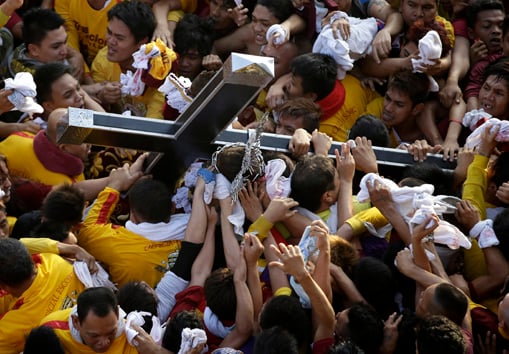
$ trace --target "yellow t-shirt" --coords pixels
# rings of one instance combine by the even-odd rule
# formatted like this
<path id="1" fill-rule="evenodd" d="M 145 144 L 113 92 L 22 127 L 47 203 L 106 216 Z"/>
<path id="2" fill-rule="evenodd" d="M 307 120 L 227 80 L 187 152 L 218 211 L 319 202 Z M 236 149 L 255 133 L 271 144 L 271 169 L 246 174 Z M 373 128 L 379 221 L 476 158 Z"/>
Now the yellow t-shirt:
<path id="1" fill-rule="evenodd" d="M 130 110 L 133 116 L 162 119 L 163 117 L 163 109 L 165 101 L 164 95 L 155 88 L 151 87 L 147 87 L 143 95 L 134 97 L 129 95 L 122 97 L 121 104 L 123 111 Z M 100 82 L 109 81 L 118 82 L 120 81 L 121 69 L 119 64 L 111 62 L 107 59 L 107 47 L 103 47 L 98 53 L 92 64 L 92 77 L 95 82 Z"/>
<path id="2" fill-rule="evenodd" d="M 79 233 L 78 238 L 79 245 L 83 247 L 98 260 L 108 265 L 112 281 L 121 286 L 129 281 L 138 280 L 145 280 L 151 287 L 155 287 L 166 271 L 172 267 L 178 255 L 181 245 L 181 240 L 173 240 L 157 242 L 149 240 L 142 236 L 132 232 L 123 227 L 109 223 L 108 219 L 114 210 L 119 197 L 119 192 L 110 188 L 106 188 L 98 196 L 96 201 L 90 210 Z M 177 219 L 176 215 L 171 217 Z"/>
<path id="3" fill-rule="evenodd" d="M 58 185 L 64 183 L 73 183 L 84 179 L 83 173 L 75 176 L 69 176 L 62 173 L 54 172 L 47 169 L 40 161 L 35 154 L 33 146 L 34 135 L 24 132 L 19 132 L 10 135 L 5 139 L 0 142 L 0 153 L 6 156 L 8 164 L 9 171 L 11 175 L 48 185 Z"/>
<path id="4" fill-rule="evenodd" d="M 82 53 L 86 63 L 90 66 L 101 47 L 102 49 L 106 44 L 106 31 L 108 22 L 107 13 L 113 6 L 117 4 L 121 0 L 114 0 L 106 1 L 105 7 L 99 10 L 92 9 L 87 0 L 55 0 L 54 5 L 55 11 L 65 19 L 65 24 L 68 36 L 68 42 L 69 46 Z"/>
<path id="5" fill-rule="evenodd" d="M 69 327 L 69 318 L 72 309 L 68 309 L 61 311 L 57 311 L 42 319 L 41 324 L 53 328 L 63 347 L 66 354 L 78 354 L 76 353 L 84 354 L 89 353 L 91 354 L 96 353 L 88 346 L 78 342 L 72 337 Z M 137 349 L 129 344 L 126 337 L 125 332 L 122 331 L 120 335 L 113 341 L 109 349 L 102 353 L 111 354 L 118 354 L 122 353 L 127 354 L 136 354 L 138 353 Z"/>
<path id="6" fill-rule="evenodd" d="M 369 89 L 363 87 L 358 79 L 351 75 L 346 75 L 344 79 L 340 82 L 343 84 L 345 91 L 345 99 L 341 108 L 329 118 L 320 122 L 319 130 L 333 138 L 334 141 L 343 142 L 347 140 L 348 132 L 360 115 L 365 111 L 367 104 L 379 96 L 379 94 Z"/>
<path id="7" fill-rule="evenodd" d="M 18 298 L 10 301 L 8 311 L 0 315 L 0 354 L 17 354 L 23 350 L 25 338 L 33 327 L 37 326 L 44 317 L 55 311 L 69 308 L 75 305 L 79 293 L 84 290 L 84 286 L 74 273 L 73 266 L 57 255 L 51 254 L 41 254 L 33 256 L 37 269 L 37 274 L 31 286 Z"/>

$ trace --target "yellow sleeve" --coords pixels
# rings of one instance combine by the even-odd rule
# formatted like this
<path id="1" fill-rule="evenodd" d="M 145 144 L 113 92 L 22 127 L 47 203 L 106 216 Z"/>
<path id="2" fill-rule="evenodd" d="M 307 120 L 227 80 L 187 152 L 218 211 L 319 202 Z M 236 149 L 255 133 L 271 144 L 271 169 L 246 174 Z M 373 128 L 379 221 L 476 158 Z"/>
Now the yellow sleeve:
<path id="1" fill-rule="evenodd" d="M 476 154 L 473 161 L 469 166 L 467 172 L 467 177 L 463 187 L 462 199 L 470 201 L 479 211 L 481 220 L 487 219 L 485 200 L 485 193 L 487 186 L 487 171 L 486 169 L 488 165 L 489 159 L 488 157 Z"/>
<path id="2" fill-rule="evenodd" d="M 42 253 L 46 253 L 59 254 L 58 247 L 58 241 L 47 238 L 21 238 L 20 241 L 27 249 L 31 254 Z"/>
<path id="3" fill-rule="evenodd" d="M 2 11 L 0 11 L 0 28 L 5 26 L 9 20 L 10 18 L 10 16 L 6 14 Z"/>
<path id="4" fill-rule="evenodd" d="M 278 289 L 277 289 L 275 293 L 274 292 L 274 296 L 290 296 L 292 293 L 292 289 L 288 287 L 282 287 Z"/>
<path id="5" fill-rule="evenodd" d="M 365 223 L 368 222 L 370 223 L 377 229 L 387 224 L 388 221 L 383 215 L 376 207 L 372 207 L 356 214 L 345 222 L 349 224 L 353 231 L 354 235 L 359 235 L 366 231 Z"/>
<path id="6" fill-rule="evenodd" d="M 248 230 L 248 233 L 257 232 L 257 235 L 258 239 L 262 242 L 267 238 L 268 234 L 274 225 L 267 220 L 264 216 L 263 214 L 253 223 L 252 223 Z"/>
<path id="7" fill-rule="evenodd" d="M 185 13 L 185 12 L 181 10 L 173 10 L 168 13 L 167 20 L 169 21 L 176 22 L 178 23 L 183 17 Z"/>
<path id="8" fill-rule="evenodd" d="M 366 111 L 362 114 L 369 114 L 381 119 L 383 107 L 383 97 L 379 97 L 372 100 L 366 107 Z"/>
<path id="9" fill-rule="evenodd" d="M 163 109 L 165 102 L 165 98 L 164 94 L 160 92 L 153 88 L 148 88 L 153 92 L 149 95 L 147 107 L 147 111 L 145 117 L 149 118 L 163 119 Z M 148 89 L 147 92 L 148 94 Z"/>

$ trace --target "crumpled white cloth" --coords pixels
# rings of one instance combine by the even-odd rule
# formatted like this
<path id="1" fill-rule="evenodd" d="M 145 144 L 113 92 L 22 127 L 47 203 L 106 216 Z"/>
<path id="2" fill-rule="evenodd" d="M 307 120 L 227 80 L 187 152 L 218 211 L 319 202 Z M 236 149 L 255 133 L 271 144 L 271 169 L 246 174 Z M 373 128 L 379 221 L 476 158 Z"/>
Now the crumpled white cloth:
<path id="1" fill-rule="evenodd" d="M 91 274 L 86 263 L 82 261 L 74 261 L 73 268 L 74 272 L 79 279 L 85 286 L 86 288 L 95 287 L 106 287 L 111 289 L 115 291 L 117 290 L 116 286 L 109 280 L 109 275 L 100 264 L 96 262 L 98 269 L 97 273 Z"/>
<path id="2" fill-rule="evenodd" d="M 68 319 L 68 324 L 70 332 L 72 337 L 77 343 L 84 344 L 81 336 L 79 330 L 75 327 L 73 322 L 72 317 L 78 315 L 77 310 L 77 304 L 72 309 Z M 117 338 L 123 334 L 125 330 L 125 319 L 126 314 L 119 306 L 119 314 L 117 330 L 115 334 L 115 338 Z"/>
<path id="3" fill-rule="evenodd" d="M 481 138 L 482 134 L 485 129 L 490 129 L 490 131 L 494 131 L 499 126 L 499 131 L 495 137 L 495 141 L 500 142 L 509 142 L 509 121 L 504 120 L 500 120 L 497 118 L 490 118 L 476 128 L 467 138 L 465 143 L 465 147 L 472 148 L 479 146 L 481 142 Z"/>
<path id="4" fill-rule="evenodd" d="M 440 59 L 442 52 L 442 45 L 438 32 L 431 30 L 426 33 L 426 35 L 420 39 L 418 44 L 419 54 L 419 59 L 412 58 L 411 60 L 413 68 L 413 72 L 424 72 L 424 65 L 432 65 L 436 63 L 432 59 Z M 436 81 L 432 76 L 428 75 L 430 82 L 430 91 L 437 92 L 439 89 L 438 83 Z"/>
<path id="5" fill-rule="evenodd" d="M 224 325 L 219 319 L 212 311 L 209 307 L 206 307 L 203 316 L 204 323 L 209 331 L 217 337 L 224 338 L 235 328 L 235 324 L 229 327 Z"/>
<path id="6" fill-rule="evenodd" d="M 462 122 L 463 126 L 467 127 L 472 131 L 473 131 L 489 119 L 492 118 L 492 115 L 484 111 L 485 110 L 481 108 L 479 109 L 475 109 L 470 111 L 465 114 L 462 120 Z"/>
<path id="7" fill-rule="evenodd" d="M 164 82 L 158 89 L 158 91 L 162 92 L 166 97 L 168 105 L 173 108 L 177 110 L 181 113 L 187 109 L 187 108 L 194 99 L 187 94 L 187 90 L 191 87 L 191 81 L 187 78 L 182 76 L 178 77 L 174 74 L 170 73 L 166 78 Z"/>
<path id="8" fill-rule="evenodd" d="M 201 329 L 197 328 L 191 329 L 186 327 L 182 330 L 181 335 L 181 345 L 178 354 L 186 354 L 199 345 L 203 344 L 207 342 L 207 337 L 205 331 Z M 201 353 L 205 353 L 209 350 L 206 346 L 202 349 Z"/>
<path id="9" fill-rule="evenodd" d="M 493 229 L 493 220 L 489 219 L 485 219 L 480 221 L 475 224 L 469 232 L 470 237 L 478 239 L 478 243 L 480 248 L 485 248 L 494 246 L 499 245 L 499 241 Z"/>
<path id="10" fill-rule="evenodd" d="M 134 73 L 129 70 L 125 73 L 121 73 L 120 78 L 121 87 L 121 91 L 123 95 L 140 96 L 142 95 L 145 89 L 145 84 L 141 78 L 142 76 L 142 69 L 137 69 Z"/>
<path id="11" fill-rule="evenodd" d="M 172 200 L 175 204 L 176 209 L 183 209 L 185 213 L 189 214 L 192 210 L 192 205 L 190 199 L 190 190 L 187 186 L 183 186 L 178 188 L 172 198 Z"/>
<path id="12" fill-rule="evenodd" d="M 267 42 L 269 42 L 274 34 L 280 34 L 276 37 L 275 37 L 273 41 L 275 45 L 279 45 L 283 44 L 286 40 L 287 36 L 288 35 L 286 30 L 282 25 L 278 24 L 273 24 L 275 25 L 270 26 L 266 33 L 266 38 Z"/>
<path id="13" fill-rule="evenodd" d="M 362 19 L 347 16 L 346 13 L 340 11 L 331 16 L 331 23 L 335 20 L 342 18 L 348 19 L 350 26 L 350 37 L 345 41 L 339 33 L 337 40 L 334 36 L 332 26 L 329 24 L 323 27 L 314 43 L 312 53 L 320 53 L 329 55 L 333 57 L 338 65 L 337 69 L 338 73 L 337 78 L 341 80 L 345 77 L 347 71 L 350 71 L 353 67 L 354 60 L 352 57 L 357 59 L 370 54 L 372 49 L 371 44 L 378 31 L 378 26 L 375 18 L 371 17 L 370 18 Z"/>
<path id="14" fill-rule="evenodd" d="M 147 46 L 148 45 L 144 44 L 140 46 L 139 50 L 132 54 L 134 61 L 132 65 L 134 68 L 141 69 L 148 69 L 150 60 L 155 57 L 161 55 L 159 48 L 155 45 L 150 47 L 150 51 L 146 54 Z"/>
<path id="15" fill-rule="evenodd" d="M 157 223 L 152 223 L 144 222 L 137 224 L 135 224 L 130 220 L 126 222 L 125 227 L 128 230 L 144 237 L 152 241 L 159 242 L 173 240 L 183 240 L 189 219 L 190 215 L 185 213 L 173 214 L 170 220 L 168 223 L 163 222 Z"/>
<path id="16" fill-rule="evenodd" d="M 156 344 L 161 344 L 164 333 L 164 329 L 161 325 L 159 319 L 155 316 L 148 312 L 142 311 L 132 311 L 127 315 L 125 327 L 125 333 L 129 344 L 134 346 L 133 341 L 139 333 L 132 327 L 133 324 L 137 325 L 141 327 L 145 324 L 145 320 L 142 316 L 151 316 L 152 323 L 152 327 L 150 333 L 150 335 Z"/>
<path id="17" fill-rule="evenodd" d="M 274 159 L 268 161 L 265 168 L 266 190 L 268 195 L 271 200 L 277 197 L 287 197 L 291 190 L 290 182 L 290 178 L 283 176 L 283 174 L 287 167 L 285 162 L 281 159 Z"/>
<path id="18" fill-rule="evenodd" d="M 245 219 L 245 213 L 239 201 L 235 201 L 237 202 L 233 202 L 233 207 L 232 214 L 228 218 L 229 222 L 233 225 L 235 234 L 243 238 L 244 232 L 243 226 Z M 216 181 L 213 198 L 221 200 L 231 196 L 230 192 L 231 190 L 231 184 L 223 174 L 219 173 L 216 176 Z"/>
<path id="19" fill-rule="evenodd" d="M 441 215 L 446 212 L 448 207 L 441 200 L 441 196 L 436 197 L 432 195 L 434 189 L 433 185 L 425 184 L 415 187 L 400 187 L 392 181 L 373 173 L 369 173 L 362 178 L 360 184 L 360 191 L 357 196 L 359 202 L 364 202 L 369 201 L 369 193 L 367 189 L 367 185 L 377 180 L 388 186 L 395 205 L 399 212 L 409 225 L 412 230 L 412 225 L 421 224 L 433 214 Z M 440 220 L 439 225 L 434 231 L 434 242 L 446 245 L 453 250 L 462 247 L 469 249 L 471 244 L 467 237 L 456 227 L 444 220 Z"/>
<path id="20" fill-rule="evenodd" d="M 27 113 L 42 113 L 44 110 L 42 106 L 35 102 L 34 98 L 37 94 L 36 87 L 32 74 L 28 72 L 18 72 L 14 78 L 8 78 L 4 80 L 5 89 L 12 89 L 15 91 L 10 95 L 8 97 L 9 101 L 14 105 L 17 110 Z"/>

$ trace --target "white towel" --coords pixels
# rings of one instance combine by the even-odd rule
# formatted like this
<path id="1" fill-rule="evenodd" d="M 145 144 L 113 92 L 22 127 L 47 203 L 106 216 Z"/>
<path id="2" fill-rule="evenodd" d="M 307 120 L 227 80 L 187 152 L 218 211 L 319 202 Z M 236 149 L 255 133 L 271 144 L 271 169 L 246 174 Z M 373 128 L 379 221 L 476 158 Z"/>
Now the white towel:
<path id="1" fill-rule="evenodd" d="M 439 34 L 435 30 L 431 30 L 426 33 L 426 35 L 419 40 L 418 46 L 420 59 L 411 59 L 413 68 L 413 72 L 421 72 L 425 71 L 423 65 L 434 65 L 435 63 L 434 59 L 440 59 L 442 52 L 442 45 Z M 428 75 L 430 82 L 430 91 L 434 92 L 438 92 L 439 88 L 438 84 L 432 76 Z"/>
<path id="2" fill-rule="evenodd" d="M 150 335 L 156 344 L 161 345 L 164 333 L 164 329 L 161 323 L 157 317 L 148 312 L 142 311 L 132 311 L 127 315 L 125 327 L 125 331 L 128 342 L 130 345 L 134 346 L 133 341 L 139 333 L 131 326 L 134 324 L 141 327 L 145 324 L 145 320 L 142 316 L 150 316 L 152 321 L 152 327 L 150 331 Z"/>
<path id="3" fill-rule="evenodd" d="M 234 233 L 238 236 L 243 237 L 244 233 L 243 225 L 245 220 L 245 213 L 239 201 L 235 201 L 237 202 L 233 202 L 233 207 L 232 214 L 228 218 L 229 222 L 233 225 L 234 229 Z M 214 198 L 220 200 L 230 197 L 231 184 L 225 176 L 220 173 L 216 174 L 216 182 L 214 192 Z"/>
<path id="4" fill-rule="evenodd" d="M 474 148 L 480 145 L 481 141 L 481 136 L 485 129 L 488 129 L 493 132 L 498 126 L 499 130 L 495 137 L 495 141 L 500 142 L 509 142 L 509 121 L 504 120 L 500 120 L 497 118 L 490 118 L 476 128 L 467 138 L 465 143 L 465 147 Z"/>
<path id="5" fill-rule="evenodd" d="M 168 105 L 173 108 L 177 110 L 180 114 L 187 109 L 193 99 L 187 94 L 187 90 L 191 87 L 191 81 L 187 78 L 182 76 L 178 77 L 174 74 L 170 73 L 166 78 L 164 82 L 158 89 L 158 91 L 162 92 L 166 97 Z"/>
<path id="6" fill-rule="evenodd" d="M 274 34 L 278 34 L 280 35 L 274 38 L 274 43 L 275 45 L 279 45 L 283 44 L 286 40 L 288 34 L 285 28 L 279 24 L 275 24 L 270 27 L 269 28 L 266 33 L 266 38 L 267 42 L 269 42 Z"/>
<path id="7" fill-rule="evenodd" d="M 154 242 L 159 242 L 173 240 L 183 240 L 186 228 L 191 214 L 179 213 L 171 216 L 170 222 L 151 223 L 145 222 L 135 224 L 130 220 L 126 222 L 125 226 L 127 230 L 142 236 Z"/>
<path id="8" fill-rule="evenodd" d="M 281 159 L 274 159 L 268 161 L 265 168 L 266 190 L 268 195 L 271 200 L 277 197 L 287 197 L 291 191 L 290 182 L 290 178 L 283 176 L 283 174 L 286 169 L 286 163 Z"/>
<path id="9" fill-rule="evenodd" d="M 106 287 L 111 289 L 115 291 L 117 290 L 116 286 L 109 280 L 109 275 L 100 264 L 96 262 L 98 269 L 97 273 L 91 274 L 86 263 L 82 261 L 74 261 L 73 268 L 74 272 L 79 279 L 85 286 L 86 288 L 95 287 Z"/>
<path id="10" fill-rule="evenodd" d="M 27 113 L 41 113 L 44 111 L 43 107 L 34 101 L 34 97 L 37 95 L 36 86 L 32 74 L 25 72 L 21 72 L 16 74 L 14 78 L 8 78 L 4 80 L 5 89 L 12 89 L 15 91 L 10 95 L 8 97 L 9 101 L 14 105 L 17 110 Z"/>
<path id="11" fill-rule="evenodd" d="M 203 320 L 209 332 L 220 338 L 224 338 L 235 328 L 235 324 L 228 327 L 223 324 L 219 319 L 212 311 L 209 307 L 206 307 L 203 316 L 204 316 Z"/>
<path id="12" fill-rule="evenodd" d="M 188 328 L 184 328 L 181 333 L 181 345 L 178 354 L 187 354 L 193 349 L 202 344 L 206 344 L 207 338 L 205 331 L 201 329 L 197 328 L 192 329 Z M 202 353 L 207 353 L 205 346 L 201 352 Z"/>

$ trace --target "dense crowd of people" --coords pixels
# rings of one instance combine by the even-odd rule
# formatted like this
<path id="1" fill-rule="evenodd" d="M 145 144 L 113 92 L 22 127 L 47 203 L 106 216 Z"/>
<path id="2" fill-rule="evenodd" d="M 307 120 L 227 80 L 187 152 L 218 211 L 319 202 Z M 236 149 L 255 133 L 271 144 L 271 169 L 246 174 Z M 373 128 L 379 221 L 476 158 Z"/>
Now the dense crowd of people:
<path id="1" fill-rule="evenodd" d="M 509 217 L 509 148 L 509 19 L 500 0 L 346 0 L 4 0 L 0 2 L 0 200 L 0 354 L 73 353 L 230 353 L 501 354 L 509 351 Z M 57 136 L 67 120 L 69 107 L 154 119 L 176 120 L 234 52 L 274 59 L 274 77 L 232 121 L 229 128 L 250 131 L 248 142 L 219 146 L 214 154 L 198 158 L 175 181 L 171 161 L 156 171 L 146 171 L 149 152 L 112 146 L 61 143 Z M 407 150 L 416 162 L 401 169 L 381 170 L 373 147 Z M 290 136 L 287 152 L 260 150 L 260 139 L 263 132 Z M 427 159 L 429 153 L 443 158 L 442 168 Z"/>

